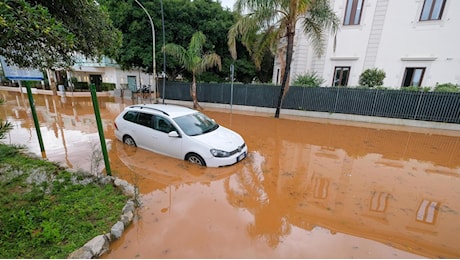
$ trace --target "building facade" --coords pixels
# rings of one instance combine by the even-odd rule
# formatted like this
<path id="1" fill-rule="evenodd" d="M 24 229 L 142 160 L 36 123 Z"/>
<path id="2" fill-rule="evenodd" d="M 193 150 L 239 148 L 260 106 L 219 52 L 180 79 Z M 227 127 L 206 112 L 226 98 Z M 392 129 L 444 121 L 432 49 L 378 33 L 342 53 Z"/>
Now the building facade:
<path id="1" fill-rule="evenodd" d="M 377 68 L 383 70 L 386 74 L 383 86 L 393 88 L 410 86 L 429 87 L 433 88 L 437 84 L 449 83 L 460 84 L 460 50 L 457 46 L 460 40 L 460 36 L 457 32 L 460 25 L 460 1 L 449 0 L 331 0 L 330 3 L 341 22 L 341 26 L 335 35 L 327 35 L 327 42 L 322 56 L 318 56 L 314 51 L 303 31 L 300 22 L 297 27 L 294 43 L 294 52 L 291 67 L 291 83 L 295 81 L 296 77 L 308 73 L 314 73 L 325 80 L 322 86 L 346 86 L 351 87 L 358 86 L 361 73 L 367 69 Z M 276 59 L 273 74 L 273 83 L 280 84 L 280 64 Z M 282 41 L 279 47 L 283 47 Z"/>
<path id="2" fill-rule="evenodd" d="M 132 91 L 136 91 L 144 86 L 150 86 L 153 92 L 156 85 L 151 74 L 144 73 L 142 70 L 122 70 L 118 64 L 113 60 L 104 56 L 100 61 L 90 60 L 82 56 L 81 56 L 76 60 L 75 64 L 68 73 L 67 77 L 74 78 L 79 82 L 86 82 L 98 85 L 103 82 L 108 83 L 114 83 L 117 89 L 128 89 Z"/>
<path id="3" fill-rule="evenodd" d="M 111 83 L 115 85 L 115 88 L 136 91 L 144 87 L 150 87 L 151 92 L 156 92 L 157 88 L 156 81 L 159 79 L 154 79 L 151 74 L 145 73 L 140 69 L 134 70 L 122 70 L 118 64 L 113 60 L 104 56 L 99 60 L 94 60 L 88 59 L 83 56 L 78 56 L 73 66 L 69 70 L 61 69 L 46 70 L 46 78 L 44 72 L 36 69 L 21 69 L 15 66 L 10 66 L 5 62 L 4 58 L 0 56 L 0 85 L 6 85 L 17 86 L 19 81 L 37 81 L 36 86 L 40 88 L 49 88 L 52 82 L 59 87 L 64 87 L 70 90 L 71 84 L 77 83 L 94 84 L 98 87 L 103 83 Z"/>

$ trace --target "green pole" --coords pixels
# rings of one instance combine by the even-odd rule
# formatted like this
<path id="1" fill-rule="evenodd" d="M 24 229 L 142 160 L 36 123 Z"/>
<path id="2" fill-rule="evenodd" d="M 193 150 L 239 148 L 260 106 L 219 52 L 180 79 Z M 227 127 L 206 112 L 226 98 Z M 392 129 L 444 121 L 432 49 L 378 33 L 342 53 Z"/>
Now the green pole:
<path id="1" fill-rule="evenodd" d="M 34 101 L 31 90 L 30 85 L 29 87 L 27 83 L 26 86 L 29 101 L 33 118 L 34 122 L 40 147 L 40 149 L 43 156 L 45 152 L 45 151 L 39 124 L 38 119 L 35 108 Z"/>
<path id="2" fill-rule="evenodd" d="M 103 128 L 100 114 L 99 109 L 96 92 L 95 84 L 91 84 L 90 87 L 93 106 L 97 124 L 101 147 L 103 154 L 106 171 L 107 175 L 111 176 L 111 170 L 106 145 Z"/>

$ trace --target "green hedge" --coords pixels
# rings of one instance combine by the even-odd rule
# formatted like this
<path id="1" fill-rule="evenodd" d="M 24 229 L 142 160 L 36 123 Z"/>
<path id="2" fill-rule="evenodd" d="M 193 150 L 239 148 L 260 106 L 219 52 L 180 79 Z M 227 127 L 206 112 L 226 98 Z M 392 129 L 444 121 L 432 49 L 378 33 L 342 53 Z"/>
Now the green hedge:
<path id="1" fill-rule="evenodd" d="M 116 88 L 116 84 L 114 83 L 109 83 L 103 82 L 102 85 L 102 91 L 110 91 L 115 89 Z"/>
<path id="2" fill-rule="evenodd" d="M 89 83 L 85 82 L 74 82 L 74 90 L 77 91 L 89 91 Z"/>

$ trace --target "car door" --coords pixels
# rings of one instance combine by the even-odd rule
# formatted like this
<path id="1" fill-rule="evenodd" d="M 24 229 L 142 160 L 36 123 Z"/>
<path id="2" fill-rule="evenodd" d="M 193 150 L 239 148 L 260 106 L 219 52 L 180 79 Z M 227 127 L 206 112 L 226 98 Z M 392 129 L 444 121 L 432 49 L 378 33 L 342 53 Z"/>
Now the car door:
<path id="1" fill-rule="evenodd" d="M 171 156 L 176 158 L 183 159 L 182 150 L 182 137 L 172 137 L 168 134 L 173 131 L 177 131 L 173 125 L 168 118 L 158 115 L 154 115 L 154 130 L 152 136 L 153 137 L 152 148 L 159 153 Z"/>
<path id="2" fill-rule="evenodd" d="M 139 112 L 138 115 L 137 120 L 137 124 L 135 127 L 135 131 L 133 138 L 135 139 L 137 146 L 146 149 L 153 151 L 155 151 L 153 144 L 154 140 L 154 133 L 156 132 L 153 127 L 154 125 L 154 115 L 147 113 Z"/>
<path id="3" fill-rule="evenodd" d="M 118 127 L 121 133 L 121 136 L 128 135 L 132 137 L 136 143 L 136 145 L 140 147 L 145 148 L 143 145 L 143 140 L 142 142 L 141 138 L 144 134 L 145 130 L 145 126 L 142 126 L 139 122 L 139 115 L 140 113 L 136 111 L 129 111 L 123 115 L 123 119 L 120 123 L 119 121 Z"/>

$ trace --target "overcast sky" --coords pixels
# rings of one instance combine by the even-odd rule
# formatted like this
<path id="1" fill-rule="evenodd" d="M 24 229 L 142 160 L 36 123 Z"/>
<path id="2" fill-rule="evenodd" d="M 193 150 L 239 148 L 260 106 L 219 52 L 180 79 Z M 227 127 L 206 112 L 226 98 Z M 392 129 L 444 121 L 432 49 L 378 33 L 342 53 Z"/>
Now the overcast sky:
<path id="1" fill-rule="evenodd" d="M 225 8 L 226 7 L 227 7 L 231 10 L 233 10 L 233 6 L 235 2 L 235 0 L 218 0 L 216 1 L 220 1 L 222 6 Z"/>

